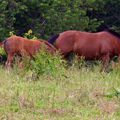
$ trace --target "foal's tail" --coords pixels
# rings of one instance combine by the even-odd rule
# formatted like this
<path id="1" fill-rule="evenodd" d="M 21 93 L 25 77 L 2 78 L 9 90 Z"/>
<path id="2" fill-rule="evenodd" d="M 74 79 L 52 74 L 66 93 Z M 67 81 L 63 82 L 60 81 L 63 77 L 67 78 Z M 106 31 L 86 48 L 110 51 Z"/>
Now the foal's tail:
<path id="1" fill-rule="evenodd" d="M 51 44 L 55 44 L 54 43 L 59 36 L 59 34 L 57 34 L 53 36 L 49 39 L 48 38 L 48 42 Z"/>
<path id="2" fill-rule="evenodd" d="M 0 47 L 3 47 L 3 43 L 1 41 L 0 43 Z"/>
<path id="3" fill-rule="evenodd" d="M 0 42 L 0 47 L 2 47 L 3 48 L 5 43 L 6 43 L 7 40 L 5 39 L 4 41 Z"/>

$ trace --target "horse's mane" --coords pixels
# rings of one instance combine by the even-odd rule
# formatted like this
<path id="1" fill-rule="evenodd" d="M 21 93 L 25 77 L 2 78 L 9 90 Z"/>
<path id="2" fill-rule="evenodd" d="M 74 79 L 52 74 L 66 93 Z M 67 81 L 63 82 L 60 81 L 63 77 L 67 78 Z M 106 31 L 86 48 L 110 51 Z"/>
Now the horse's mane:
<path id="1" fill-rule="evenodd" d="M 115 31 L 110 29 L 107 29 L 103 31 L 106 31 L 110 33 L 119 38 L 120 38 L 120 34 L 116 32 Z"/>
<path id="2" fill-rule="evenodd" d="M 55 34 L 57 35 L 53 35 L 49 40 L 48 38 L 48 41 L 50 44 L 54 44 L 55 40 L 59 37 L 59 34 Z"/>

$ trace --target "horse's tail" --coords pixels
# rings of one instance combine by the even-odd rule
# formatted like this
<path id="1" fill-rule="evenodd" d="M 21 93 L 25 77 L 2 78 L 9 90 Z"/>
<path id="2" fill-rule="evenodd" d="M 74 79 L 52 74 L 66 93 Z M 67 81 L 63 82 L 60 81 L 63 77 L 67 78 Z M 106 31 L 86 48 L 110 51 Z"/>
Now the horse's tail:
<path id="1" fill-rule="evenodd" d="M 5 43 L 6 43 L 7 40 L 5 39 L 4 41 L 0 42 L 0 47 L 2 47 L 3 48 Z"/>
<path id="2" fill-rule="evenodd" d="M 59 34 L 57 34 L 53 36 L 49 39 L 48 38 L 48 42 L 51 44 L 55 44 L 54 43 L 59 36 Z"/>
<path id="3" fill-rule="evenodd" d="M 0 47 L 3 47 L 3 43 L 1 41 L 0 43 Z"/>

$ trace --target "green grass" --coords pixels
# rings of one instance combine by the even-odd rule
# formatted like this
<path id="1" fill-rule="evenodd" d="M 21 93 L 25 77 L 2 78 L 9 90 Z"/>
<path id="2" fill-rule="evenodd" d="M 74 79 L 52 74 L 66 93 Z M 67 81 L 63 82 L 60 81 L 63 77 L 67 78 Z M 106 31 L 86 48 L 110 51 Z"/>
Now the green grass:
<path id="1" fill-rule="evenodd" d="M 81 69 L 74 67 L 69 68 L 64 71 L 64 75 L 57 77 L 53 77 L 49 75 L 41 75 L 37 78 L 33 79 L 30 71 L 22 75 L 20 70 L 17 71 L 13 69 L 8 72 L 1 67 L 0 68 L 0 120 L 120 120 L 120 97 L 119 93 L 120 85 L 120 69 L 118 68 L 108 73 L 99 73 L 100 66 L 95 66 L 92 70 L 89 68 L 81 67 Z"/>

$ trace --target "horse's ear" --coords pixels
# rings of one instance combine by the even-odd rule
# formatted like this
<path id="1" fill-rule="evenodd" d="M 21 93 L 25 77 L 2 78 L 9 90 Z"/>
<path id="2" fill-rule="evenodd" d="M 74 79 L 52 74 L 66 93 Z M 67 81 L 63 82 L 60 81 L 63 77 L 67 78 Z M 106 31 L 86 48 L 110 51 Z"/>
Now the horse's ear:
<path id="1" fill-rule="evenodd" d="M 3 46 L 5 42 L 5 40 L 1 42 L 0 43 L 0 47 L 4 47 Z"/>

